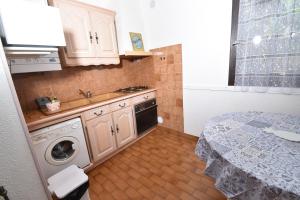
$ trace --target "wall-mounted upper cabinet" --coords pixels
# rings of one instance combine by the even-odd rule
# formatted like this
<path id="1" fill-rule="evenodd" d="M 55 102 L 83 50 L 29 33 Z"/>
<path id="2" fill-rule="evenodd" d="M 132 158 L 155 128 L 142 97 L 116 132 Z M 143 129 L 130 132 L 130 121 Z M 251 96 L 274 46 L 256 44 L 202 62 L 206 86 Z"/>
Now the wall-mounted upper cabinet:
<path id="1" fill-rule="evenodd" d="M 118 47 L 117 43 L 115 30 L 114 15 L 108 15 L 103 13 L 97 12 L 91 12 L 90 15 L 91 20 L 94 32 L 94 37 L 96 41 L 96 46 L 99 48 L 96 48 L 96 54 L 100 55 L 103 57 L 118 57 Z"/>
<path id="2" fill-rule="evenodd" d="M 101 65 L 118 64 L 120 63 L 115 27 L 115 12 L 105 9 L 81 3 L 71 0 L 50 0 L 50 4 L 59 8 L 62 20 L 67 47 L 61 49 L 61 58 L 65 66 L 96 65 Z"/>

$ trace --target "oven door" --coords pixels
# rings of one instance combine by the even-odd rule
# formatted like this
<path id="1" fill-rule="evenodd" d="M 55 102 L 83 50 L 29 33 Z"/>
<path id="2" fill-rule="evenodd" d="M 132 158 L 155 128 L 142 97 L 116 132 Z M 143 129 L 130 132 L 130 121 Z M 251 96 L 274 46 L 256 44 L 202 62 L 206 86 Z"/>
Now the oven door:
<path id="1" fill-rule="evenodd" d="M 138 112 L 136 112 L 136 118 L 137 132 L 139 136 L 147 130 L 153 127 L 158 124 L 157 119 L 157 105 L 155 105 L 150 107 L 145 110 Z"/>

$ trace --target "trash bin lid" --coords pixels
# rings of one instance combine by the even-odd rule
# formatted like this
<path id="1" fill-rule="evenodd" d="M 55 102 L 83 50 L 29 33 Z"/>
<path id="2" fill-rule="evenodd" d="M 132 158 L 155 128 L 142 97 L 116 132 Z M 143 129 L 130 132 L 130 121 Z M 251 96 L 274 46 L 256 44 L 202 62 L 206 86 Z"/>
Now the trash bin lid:
<path id="1" fill-rule="evenodd" d="M 48 188 L 49 189 L 51 193 L 55 193 L 55 195 L 59 198 L 63 198 L 80 186 L 88 181 L 88 176 L 84 173 L 83 169 L 81 169 L 74 165 L 72 165 L 52 176 L 47 180 L 49 185 Z"/>

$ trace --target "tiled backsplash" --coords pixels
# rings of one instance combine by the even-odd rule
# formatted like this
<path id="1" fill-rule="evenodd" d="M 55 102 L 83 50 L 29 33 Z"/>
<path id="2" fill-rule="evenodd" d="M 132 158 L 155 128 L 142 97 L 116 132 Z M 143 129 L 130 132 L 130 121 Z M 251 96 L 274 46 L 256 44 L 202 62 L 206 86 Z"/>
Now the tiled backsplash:
<path id="1" fill-rule="evenodd" d="M 147 70 L 151 72 L 152 63 L 152 59 L 148 58 L 137 62 L 131 62 L 126 60 L 122 60 L 121 64 L 116 66 L 84 66 L 68 68 L 65 68 L 61 71 L 36 73 L 24 74 L 19 74 L 13 75 L 13 78 L 23 111 L 38 109 L 34 101 L 36 97 L 47 96 L 54 96 L 63 102 L 65 102 L 76 99 L 83 98 L 83 97 L 79 92 L 79 88 L 85 91 L 90 90 L 93 94 L 93 95 L 106 93 L 114 91 L 120 88 L 135 85 L 149 85 L 151 76 L 143 76 Z"/>
<path id="2" fill-rule="evenodd" d="M 116 66 L 87 66 L 65 68 L 61 71 L 23 74 L 14 74 L 13 78 L 17 92 L 23 111 L 27 111 L 37 109 L 34 99 L 42 96 L 54 96 L 63 102 L 81 98 L 83 97 L 79 93 L 79 88 L 85 91 L 89 90 L 94 94 L 101 94 L 111 92 L 121 88 L 136 85 L 145 85 L 157 88 L 158 114 L 164 118 L 163 126 L 179 131 L 183 131 L 182 80 L 182 60 L 181 45 L 176 45 L 152 50 L 155 54 L 155 56 L 142 59 L 131 62 L 127 60 L 122 59 L 121 64 Z"/>
<path id="3" fill-rule="evenodd" d="M 163 117 L 164 121 L 162 126 L 173 129 L 178 131 L 183 132 L 183 101 L 182 78 L 182 49 L 181 45 L 175 45 L 162 48 L 151 50 L 158 55 L 153 57 L 154 77 L 154 82 L 152 86 L 158 89 L 157 93 L 158 111 L 158 115 Z"/>

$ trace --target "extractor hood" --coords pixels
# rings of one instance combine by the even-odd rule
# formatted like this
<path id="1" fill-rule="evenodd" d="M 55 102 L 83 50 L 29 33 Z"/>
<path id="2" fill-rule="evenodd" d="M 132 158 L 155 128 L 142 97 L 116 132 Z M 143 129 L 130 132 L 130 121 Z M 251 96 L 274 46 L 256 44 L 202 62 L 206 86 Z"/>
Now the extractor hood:
<path id="1" fill-rule="evenodd" d="M 19 2 L 17 6 L 12 2 L 6 1 L 5 3 L 1 3 L 0 13 L 1 17 L 1 24 L 0 33 L 6 54 L 16 54 L 27 55 L 38 54 L 40 55 L 49 54 L 57 51 L 57 47 L 64 46 L 66 45 L 60 16 L 58 8 L 47 6 L 36 5 L 36 4 L 29 2 Z"/>

